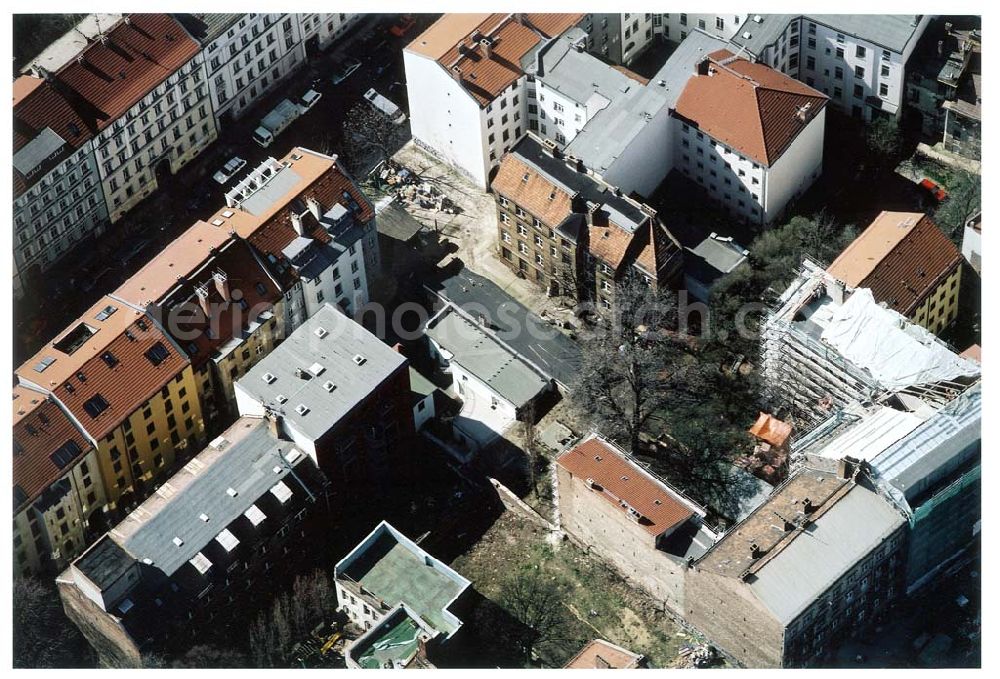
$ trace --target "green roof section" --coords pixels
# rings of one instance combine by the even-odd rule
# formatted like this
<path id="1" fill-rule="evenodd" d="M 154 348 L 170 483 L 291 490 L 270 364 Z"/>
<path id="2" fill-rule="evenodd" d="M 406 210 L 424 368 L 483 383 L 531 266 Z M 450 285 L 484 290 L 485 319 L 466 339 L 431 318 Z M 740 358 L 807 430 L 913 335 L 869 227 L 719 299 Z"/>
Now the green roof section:
<path id="1" fill-rule="evenodd" d="M 408 613 L 405 607 L 401 606 L 386 617 L 379 625 L 364 635 L 349 652 L 362 669 L 390 669 L 399 666 L 405 667 L 414 657 L 418 651 L 420 635 L 423 631 L 419 622 Z"/>
<path id="2" fill-rule="evenodd" d="M 463 624 L 448 608 L 472 583 L 426 552 L 389 524 L 384 521 L 335 567 L 335 577 L 355 581 L 366 591 L 390 607 L 403 603 L 417 616 L 435 630 L 451 637 Z"/>

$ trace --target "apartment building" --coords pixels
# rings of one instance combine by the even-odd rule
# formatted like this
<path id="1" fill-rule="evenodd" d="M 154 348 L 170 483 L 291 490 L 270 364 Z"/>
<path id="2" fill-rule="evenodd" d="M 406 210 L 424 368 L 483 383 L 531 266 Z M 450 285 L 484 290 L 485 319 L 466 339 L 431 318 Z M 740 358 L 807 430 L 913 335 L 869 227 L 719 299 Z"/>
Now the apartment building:
<path id="1" fill-rule="evenodd" d="M 891 392 L 909 393 L 940 403 L 948 401 L 956 389 L 963 389 L 980 377 L 979 364 L 960 357 L 930 332 L 906 320 L 901 314 L 877 303 L 868 288 L 849 289 L 817 264 L 806 260 L 797 276 L 768 313 L 762 328 L 761 345 L 761 364 L 765 396 L 775 408 L 781 407 L 807 422 L 825 419 L 832 409 L 857 401 L 863 402 L 882 397 Z"/>
<path id="2" fill-rule="evenodd" d="M 271 414 L 277 418 L 279 431 L 334 478 L 347 478 L 356 483 L 383 484 L 397 474 L 404 474 L 406 465 L 413 462 L 406 457 L 406 443 L 415 435 L 407 359 L 328 303 L 292 333 L 274 350 L 255 365 L 234 387 L 240 415 L 258 417 Z"/>
<path id="3" fill-rule="evenodd" d="M 611 62 L 627 66 L 640 56 L 654 42 L 654 14 L 650 13 L 592 14 L 583 25 L 590 38 L 587 49 L 595 54 L 599 54 Z"/>
<path id="4" fill-rule="evenodd" d="M 342 37 L 366 15 L 358 13 L 303 13 L 296 15 L 301 23 L 302 38 L 305 52 L 307 57 L 312 57 L 316 52 L 325 50 L 337 40 Z"/>
<path id="5" fill-rule="evenodd" d="M 366 630 L 379 630 L 383 621 L 397 615 L 401 604 L 411 620 L 418 620 L 426 631 L 435 633 L 424 642 L 432 641 L 436 646 L 453 645 L 464 624 L 463 619 L 470 611 L 474 591 L 470 581 L 428 553 L 386 521 L 382 521 L 348 554 L 335 565 L 334 577 L 339 609 L 345 613 L 350 621 Z M 365 648 L 369 647 L 363 636 L 354 642 L 352 654 L 358 664 L 364 666 Z M 390 662 L 389 668 L 396 666 L 397 662 Z M 386 658 L 391 661 L 403 658 Z"/>
<path id="6" fill-rule="evenodd" d="M 64 94 L 49 73 L 49 79 L 24 74 L 14 81 L 13 206 L 13 292 L 18 300 L 24 295 L 26 285 L 40 277 L 79 243 L 104 232 L 108 223 L 108 212 L 92 147 L 93 135 L 81 115 L 68 105 Z"/>
<path id="7" fill-rule="evenodd" d="M 234 611 L 259 607 L 260 588 L 268 588 L 285 575 L 294 575 L 313 534 L 324 526 L 319 501 L 325 497 L 328 481 L 303 451 L 277 436 L 270 421 L 243 417 L 172 476 L 153 495 L 79 557 L 55 580 L 65 611 L 105 662 L 114 666 L 138 666 L 143 656 L 182 650 L 198 643 L 224 643 L 227 628 L 219 623 Z"/>
<path id="8" fill-rule="evenodd" d="M 303 65 L 306 60 L 300 15 L 283 13 L 243 14 L 196 13 L 174 15 L 190 36 L 199 43 L 202 59 L 206 65 L 206 78 L 209 88 L 211 103 L 217 123 L 221 127 L 242 117 L 250 107 Z"/>
<path id="9" fill-rule="evenodd" d="M 685 572 L 685 619 L 746 668 L 779 668 L 817 665 L 841 638 L 855 636 L 878 621 L 902 593 L 905 558 L 905 521 L 899 512 L 875 492 L 854 467 L 844 465 L 839 474 L 805 469 L 776 490 L 767 502 L 734 527 Z"/>
<path id="10" fill-rule="evenodd" d="M 60 258 L 88 237 L 100 235 L 125 212 L 154 190 L 164 175 L 175 172 L 216 137 L 216 131 L 203 83 L 204 71 L 197 55 L 197 46 L 173 19 L 163 14 L 92 15 L 42 53 L 14 83 L 15 296 L 23 295 L 25 282 L 51 268 Z"/>
<path id="11" fill-rule="evenodd" d="M 761 63 L 753 63 L 726 50 L 718 50 L 699 61 L 676 103 L 673 115 L 680 124 L 675 150 L 674 167 L 698 183 L 730 214 L 747 221 L 763 225 L 770 224 L 783 215 L 786 207 L 808 189 L 822 172 L 826 96 Z"/>
<path id="12" fill-rule="evenodd" d="M 931 19 L 930 15 L 872 15 L 868 14 L 810 15 L 779 14 L 767 15 L 754 14 L 748 17 L 732 38 L 733 45 L 755 61 L 766 64 L 817 89 L 830 98 L 831 105 L 842 112 L 869 122 L 880 116 L 898 117 L 902 113 L 909 60 Z"/>
<path id="13" fill-rule="evenodd" d="M 217 127 L 212 113 L 205 67 L 198 45 L 175 19 L 165 14 L 126 15 L 56 74 L 62 84 L 85 97 L 90 107 L 85 114 L 91 116 L 95 127 L 93 145 L 111 223 L 116 222 L 121 216 L 156 189 L 161 181 L 175 173 L 217 137 Z M 95 110 L 103 111 L 108 117 L 94 115 Z"/>
<path id="14" fill-rule="evenodd" d="M 499 239 L 498 245 L 501 261 L 553 295 L 565 295 L 578 300 L 593 300 L 604 308 L 611 308 L 614 284 L 633 271 L 655 287 L 670 287 L 680 281 L 682 255 L 680 246 L 659 220 L 655 210 L 591 176 L 579 161 L 564 155 L 553 145 L 529 135 L 505 156 L 491 186 L 497 203 Z"/>
<path id="15" fill-rule="evenodd" d="M 571 537 L 608 561 L 676 615 L 685 612 L 684 582 L 689 560 L 700 557 L 713 543 L 718 536 L 703 523 L 706 511 L 647 471 L 612 443 L 592 433 L 575 447 L 561 455 L 556 462 L 559 511 L 563 527 Z"/>
<path id="16" fill-rule="evenodd" d="M 15 371 L 19 385 L 43 392 L 60 405 L 97 450 L 97 468 L 93 474 L 104 482 L 105 511 L 118 513 L 142 500 L 171 473 L 177 460 L 187 458 L 203 442 L 205 430 L 195 378 L 189 359 L 148 313 L 141 313 L 106 295 L 63 332 Z"/>
<path id="17" fill-rule="evenodd" d="M 654 15 L 654 32 L 661 34 L 664 39 L 677 43 L 682 43 L 696 29 L 725 41 L 731 40 L 746 20 L 748 14 L 707 14 L 665 13 L 658 15 Z"/>
<path id="18" fill-rule="evenodd" d="M 792 450 L 792 465 L 835 471 L 840 464 L 857 464 L 873 482 L 878 492 L 898 509 L 906 519 L 908 531 L 905 577 L 907 595 L 932 582 L 936 575 L 946 570 L 973 542 L 980 533 L 982 493 L 981 484 L 982 410 L 981 383 L 976 383 L 943 404 L 915 397 L 885 399 L 879 403 L 853 403 L 835 412 L 796 440 Z"/>
<path id="19" fill-rule="evenodd" d="M 938 334 L 951 325 L 958 316 L 960 281 L 963 257 L 959 250 L 926 214 L 883 211 L 834 261 L 827 270 L 829 274 L 851 288 L 869 288 L 876 301 L 899 313 L 910 321 Z"/>
<path id="20" fill-rule="evenodd" d="M 214 223 L 198 221 L 109 296 L 123 304 L 151 315 L 190 359 L 205 420 L 210 428 L 234 420 L 237 410 L 233 384 L 287 335 L 284 291 L 262 259 L 239 234 Z"/>
<path id="21" fill-rule="evenodd" d="M 58 572 L 88 545 L 93 534 L 103 530 L 104 483 L 101 478 L 96 448 L 81 427 L 63 410 L 55 399 L 40 391 L 16 384 L 13 389 L 13 412 L 14 574 L 22 575 Z"/>
<path id="22" fill-rule="evenodd" d="M 452 166 L 482 188 L 487 188 L 490 173 L 505 152 L 527 132 L 528 106 L 527 84 L 532 77 L 524 72 L 535 52 L 549 38 L 557 36 L 572 26 L 591 23 L 586 14 L 446 14 L 405 48 L 404 58 L 413 137 L 416 143 Z"/>
<path id="23" fill-rule="evenodd" d="M 982 265 L 982 215 L 980 210 L 977 213 L 969 218 L 964 226 L 962 244 L 962 255 L 974 270 L 981 275 Z"/>
<path id="24" fill-rule="evenodd" d="M 286 295 L 286 327 L 289 333 L 328 302 L 336 304 L 348 314 L 359 312 L 369 300 L 371 285 L 382 269 L 374 207 L 338 162 L 336 157 L 296 147 L 281 162 L 269 157 L 226 194 L 226 207 L 218 211 L 210 222 L 226 225 L 248 241 L 261 258 L 271 266 Z"/>

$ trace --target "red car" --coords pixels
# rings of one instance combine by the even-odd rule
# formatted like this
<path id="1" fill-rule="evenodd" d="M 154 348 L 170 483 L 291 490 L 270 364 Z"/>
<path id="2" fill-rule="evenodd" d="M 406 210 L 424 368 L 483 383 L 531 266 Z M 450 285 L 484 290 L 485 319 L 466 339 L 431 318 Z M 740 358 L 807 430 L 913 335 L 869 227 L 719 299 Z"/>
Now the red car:
<path id="1" fill-rule="evenodd" d="M 416 22 L 415 18 L 411 15 L 403 15 L 399 21 L 390 28 L 390 33 L 397 37 L 403 37 L 412 29 Z"/>
<path id="2" fill-rule="evenodd" d="M 945 189 L 944 189 L 931 179 L 925 177 L 919 184 L 920 188 L 932 196 L 936 202 L 940 203 L 946 200 L 949 195 Z"/>

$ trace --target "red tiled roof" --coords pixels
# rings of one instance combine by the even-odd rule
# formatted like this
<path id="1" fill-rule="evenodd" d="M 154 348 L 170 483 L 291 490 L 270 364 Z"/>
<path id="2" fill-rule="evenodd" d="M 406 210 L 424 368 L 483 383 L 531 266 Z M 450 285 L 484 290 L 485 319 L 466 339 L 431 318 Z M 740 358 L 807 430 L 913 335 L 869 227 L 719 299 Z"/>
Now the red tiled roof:
<path id="1" fill-rule="evenodd" d="M 767 66 L 740 58 L 723 65 L 724 61 L 733 55 L 726 50 L 720 50 L 709 56 L 711 62 L 709 75 L 691 75 L 677 102 L 675 113 L 694 124 L 698 129 L 761 164 L 770 166 L 779 158 L 811 120 L 822 110 L 828 100 L 825 95 Z M 799 118 L 798 111 L 804 111 L 804 121 Z"/>
<path id="2" fill-rule="evenodd" d="M 617 271 L 624 260 L 629 249 L 633 242 L 633 234 L 611 222 L 605 226 L 596 224 L 589 227 L 589 250 L 591 255 L 603 261 Z"/>
<path id="3" fill-rule="evenodd" d="M 239 331 L 243 330 L 263 312 L 271 310 L 275 302 L 282 297 L 282 292 L 267 274 L 251 251 L 247 242 L 241 239 L 232 241 L 195 274 L 163 300 L 157 313 L 160 317 L 161 326 L 167 329 L 186 352 L 196 369 L 209 360 L 214 352 L 232 339 Z M 200 304 L 195 288 L 203 284 L 209 295 L 208 300 L 210 307 L 218 316 L 214 323 L 215 337 L 209 337 L 206 331 L 211 325 Z M 215 271 L 221 271 L 226 275 L 232 302 L 226 303 L 213 277 Z M 165 322 L 167 319 L 182 319 L 181 327 L 173 328 L 178 322 Z M 246 311 L 241 307 L 240 300 L 246 303 Z M 189 335 L 196 332 L 198 336 L 192 340 Z"/>
<path id="4" fill-rule="evenodd" d="M 572 213 L 572 196 L 554 184 L 534 168 L 524 163 L 512 154 L 505 154 L 491 185 L 492 190 L 520 206 L 546 225 L 554 229 Z"/>
<path id="5" fill-rule="evenodd" d="M 757 420 L 752 426 L 749 431 L 750 434 L 774 446 L 779 447 L 784 445 L 791 433 L 792 428 L 791 425 L 780 420 L 767 413 L 760 412 Z"/>
<path id="6" fill-rule="evenodd" d="M 641 514 L 643 518 L 640 523 L 650 535 L 659 535 L 684 522 L 694 515 L 694 511 L 664 486 L 656 481 L 646 472 L 629 461 L 611 445 L 599 438 L 593 437 L 576 446 L 558 458 L 557 463 L 580 480 L 592 479 L 600 488 L 599 492 L 619 511 L 626 513 L 628 509 L 621 506 L 620 502 L 625 502 Z"/>
<path id="7" fill-rule="evenodd" d="M 595 639 L 587 644 L 563 668 L 568 669 L 628 669 L 637 667 L 643 656 L 640 655 L 601 639 Z"/>
<path id="8" fill-rule="evenodd" d="M 106 32 L 106 42 L 95 41 L 43 83 L 33 76 L 22 76 L 15 81 L 14 122 L 14 152 L 18 150 L 48 126 L 76 149 L 121 116 L 137 102 L 198 53 L 199 46 L 172 17 L 166 14 L 133 14 L 125 17 Z M 24 188 L 15 186 L 16 194 Z"/>
<path id="9" fill-rule="evenodd" d="M 522 75 L 521 59 L 542 40 L 539 33 L 546 37 L 557 36 L 581 20 L 584 14 L 552 14 L 548 13 L 522 14 L 493 13 L 485 15 L 445 15 L 412 42 L 407 49 L 434 59 L 452 74 L 458 74 L 463 87 L 484 107 Z M 493 42 L 489 58 L 479 40 L 473 41 L 472 37 L 476 32 Z"/>
<path id="10" fill-rule="evenodd" d="M 962 254 L 929 217 L 920 213 L 883 212 L 830 265 L 828 272 L 851 287 L 870 288 L 876 302 L 883 303 L 905 316 L 911 316 L 920 305 L 962 261 Z"/>
<path id="11" fill-rule="evenodd" d="M 969 359 L 981 364 L 982 360 L 982 350 L 980 344 L 973 344 L 963 351 L 960 355 L 961 357 Z"/>
<path id="12" fill-rule="evenodd" d="M 318 202 L 324 211 L 329 209 L 336 203 L 345 204 L 343 195 L 346 191 L 358 205 L 360 210 L 353 217 L 360 223 L 366 223 L 374 217 L 374 209 L 360 190 L 338 165 L 334 165 L 315 181 L 295 196 L 289 196 L 283 208 L 255 229 L 247 236 L 250 243 L 266 256 L 271 254 L 280 259 L 283 251 L 298 235 L 292 224 L 292 212 L 289 205 L 297 200 L 305 206 L 311 197 Z M 323 243 L 330 243 L 331 236 L 311 214 L 307 213 L 302 219 L 305 229 L 305 236 Z"/>
<path id="13" fill-rule="evenodd" d="M 648 225 L 637 231 L 635 241 L 642 247 L 635 259 L 636 263 L 648 274 L 658 279 L 661 274 L 669 276 L 671 272 L 665 270 L 670 266 L 671 261 L 680 255 L 680 247 L 677 242 L 658 219 L 653 218 L 648 221 Z M 677 264 L 681 264 L 678 259 Z"/>
<path id="14" fill-rule="evenodd" d="M 175 348 L 146 314 L 134 318 L 132 323 L 95 356 L 86 361 L 77 371 L 52 389 L 59 399 L 95 440 L 102 438 L 182 371 L 190 363 Z M 99 394 L 109 406 L 94 418 L 85 410 L 84 403 Z M 158 344 L 167 350 L 167 356 L 157 366 L 144 354 Z M 118 362 L 111 368 L 102 357 L 109 351 Z M 129 314 L 131 310 L 121 309 L 116 313 Z M 66 389 L 67 384 L 72 387 L 72 392 Z"/>
<path id="15" fill-rule="evenodd" d="M 70 440 L 79 447 L 81 456 L 92 450 L 92 445 L 81 430 L 71 421 L 51 397 L 18 384 L 14 389 L 14 424 L 13 431 L 15 446 L 13 457 L 13 483 L 23 491 L 26 498 L 21 504 L 34 500 L 47 488 L 66 473 L 50 456 Z"/>

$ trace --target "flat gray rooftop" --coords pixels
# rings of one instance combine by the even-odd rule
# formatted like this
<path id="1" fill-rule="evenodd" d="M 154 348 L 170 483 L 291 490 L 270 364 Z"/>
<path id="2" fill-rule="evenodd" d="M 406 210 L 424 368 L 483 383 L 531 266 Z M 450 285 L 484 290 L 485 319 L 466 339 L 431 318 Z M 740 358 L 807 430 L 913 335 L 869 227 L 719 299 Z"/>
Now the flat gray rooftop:
<path id="1" fill-rule="evenodd" d="M 106 32 L 121 19 L 122 13 L 94 13 L 87 16 L 74 27 L 52 43 L 22 69 L 22 73 L 30 72 L 31 65 L 38 65 L 53 73 L 72 60 L 87 47 L 87 45 L 101 33 Z"/>
<path id="2" fill-rule="evenodd" d="M 74 566 L 96 585 L 103 590 L 110 586 L 135 564 L 135 560 L 106 534 L 74 562 Z"/>
<path id="3" fill-rule="evenodd" d="M 282 414 L 283 419 L 312 440 L 318 439 L 405 363 L 406 358 L 330 304 L 326 304 L 237 382 L 237 389 Z M 296 410 L 300 405 L 309 408 L 304 414 Z"/>
<path id="4" fill-rule="evenodd" d="M 793 20 L 801 17 L 808 21 L 814 21 L 836 31 L 885 48 L 900 54 L 904 51 L 910 41 L 916 39 L 916 15 L 860 14 L 814 14 L 810 15 L 788 14 L 750 14 L 732 39 L 733 44 L 743 46 L 755 56 L 759 56 L 762 51 L 775 43 Z M 760 16 L 763 21 L 759 23 L 754 20 L 755 16 Z M 751 33 L 749 38 L 743 37 L 746 32 Z M 807 32 L 804 25 L 801 32 Z"/>
<path id="5" fill-rule="evenodd" d="M 292 443 L 273 439 L 266 420 L 243 418 L 221 435 L 226 441 L 219 450 L 211 446 L 160 487 L 159 491 L 116 527 L 111 533 L 136 560 L 150 559 L 155 567 L 170 576 L 193 558 L 224 530 L 250 509 L 252 505 L 284 479 L 293 492 L 304 492 L 294 479 L 289 477 L 290 470 L 308 457 L 302 453 L 288 455 L 294 448 Z M 238 493 L 234 496 L 227 492 L 230 487 Z M 178 546 L 174 541 L 176 537 L 183 542 Z"/>
<path id="6" fill-rule="evenodd" d="M 454 355 L 450 362 L 456 363 L 486 384 L 501 396 L 519 408 L 525 405 L 547 387 L 548 382 L 515 354 L 453 309 L 449 309 L 432 324 L 427 327 L 426 334 L 444 349 Z"/>
<path id="7" fill-rule="evenodd" d="M 66 141 L 50 128 L 45 127 L 27 144 L 14 154 L 13 165 L 25 178 L 48 158 L 56 153 L 66 145 Z"/>
<path id="8" fill-rule="evenodd" d="M 241 203 L 241 208 L 256 216 L 263 214 L 277 201 L 287 195 L 302 179 L 291 167 L 281 167 L 265 186 L 254 192 L 251 196 Z"/>
<path id="9" fill-rule="evenodd" d="M 779 621 L 786 624 L 792 621 L 860 560 L 875 548 L 904 523 L 904 519 L 889 503 L 874 492 L 857 484 L 810 524 L 776 555 L 761 567 L 750 580 L 749 587 Z"/>

